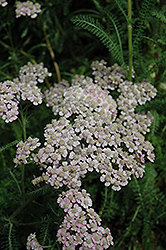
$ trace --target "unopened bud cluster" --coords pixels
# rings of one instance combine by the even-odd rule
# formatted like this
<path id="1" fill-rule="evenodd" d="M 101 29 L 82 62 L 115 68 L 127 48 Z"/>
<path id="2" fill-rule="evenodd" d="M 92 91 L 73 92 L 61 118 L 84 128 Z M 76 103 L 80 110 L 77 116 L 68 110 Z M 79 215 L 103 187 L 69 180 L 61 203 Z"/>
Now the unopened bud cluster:
<path id="1" fill-rule="evenodd" d="M 5 0 L 0 0 L 0 4 L 3 8 L 4 7 L 9 3 Z"/>
<path id="2" fill-rule="evenodd" d="M 37 64 L 33 64 L 29 62 L 28 64 L 24 66 L 20 69 L 18 77 L 14 79 L 11 81 L 0 82 L 0 115 L 5 122 L 11 122 L 17 119 L 18 113 L 18 106 L 21 99 L 24 100 L 22 101 L 28 100 L 34 104 L 32 105 L 37 105 L 42 103 L 43 95 L 40 88 L 38 88 L 37 84 L 43 82 L 46 77 L 52 75 L 48 72 L 47 68 L 44 68 L 43 63 Z"/>
<path id="3" fill-rule="evenodd" d="M 17 1 L 16 4 L 16 11 L 15 9 L 16 14 L 16 18 L 20 17 L 21 16 L 26 16 L 26 15 L 31 17 L 32 18 L 36 18 L 38 13 L 42 12 L 41 11 L 41 5 L 38 3 L 33 4 L 33 2 L 29 1 L 23 2 Z"/>
<path id="4" fill-rule="evenodd" d="M 27 243 L 26 248 L 28 250 L 43 250 L 43 249 L 38 242 L 36 238 L 36 233 L 31 234 L 33 233 L 31 233 L 28 237 L 27 239 Z"/>

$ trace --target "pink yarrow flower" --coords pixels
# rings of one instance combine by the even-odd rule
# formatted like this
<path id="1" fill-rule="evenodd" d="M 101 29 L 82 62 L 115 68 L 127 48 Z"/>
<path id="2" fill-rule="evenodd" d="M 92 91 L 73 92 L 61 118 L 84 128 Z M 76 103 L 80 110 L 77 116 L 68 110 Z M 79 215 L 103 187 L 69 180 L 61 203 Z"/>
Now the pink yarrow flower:
<path id="1" fill-rule="evenodd" d="M 29 1 L 23 2 L 17 1 L 16 4 L 16 11 L 15 9 L 16 14 L 16 18 L 20 17 L 21 16 L 26 16 L 26 15 L 31 17 L 32 18 L 36 18 L 38 13 L 42 12 L 41 11 L 41 5 L 38 3 L 33 4 L 33 2 Z"/>

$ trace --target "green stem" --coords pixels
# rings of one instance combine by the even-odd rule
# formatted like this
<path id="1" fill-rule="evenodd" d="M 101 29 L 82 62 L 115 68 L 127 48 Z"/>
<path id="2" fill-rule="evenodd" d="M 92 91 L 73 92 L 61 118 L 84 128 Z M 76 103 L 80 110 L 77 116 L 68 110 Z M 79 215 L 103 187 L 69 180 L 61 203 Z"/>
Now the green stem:
<path id="1" fill-rule="evenodd" d="M 19 206 L 10 217 L 9 219 L 10 223 L 11 223 L 16 216 L 28 205 L 31 201 L 35 199 L 34 197 L 31 197 L 28 199 Z"/>
<path id="2" fill-rule="evenodd" d="M 13 224 L 10 222 L 9 234 L 8 238 L 9 244 L 9 249 L 12 250 L 13 249 L 12 246 L 12 241 L 11 237 L 13 236 L 11 236 Z"/>
<path id="3" fill-rule="evenodd" d="M 21 116 L 22 124 L 23 134 L 23 138 L 25 142 L 26 140 L 26 117 L 24 117 L 22 112 L 20 112 Z"/>
<path id="4" fill-rule="evenodd" d="M 41 22 L 44 35 L 48 50 L 49 50 L 51 58 L 52 58 L 56 73 L 57 77 L 58 84 L 61 80 L 61 77 L 59 68 L 58 64 L 55 59 L 55 55 L 50 43 L 49 39 L 47 35 L 46 28 L 46 26 L 45 26 L 43 21 L 41 17 Z"/>
<path id="5" fill-rule="evenodd" d="M 118 243 L 118 240 L 115 245 L 119 247 L 124 243 L 124 240 L 129 234 L 132 229 L 133 225 L 133 223 L 135 220 L 138 214 L 141 207 L 140 205 L 139 205 L 136 210 L 133 216 L 129 225 L 126 229 L 126 231 L 120 239 Z"/>
<path id="6" fill-rule="evenodd" d="M 131 0 L 128 0 L 128 42 L 129 58 L 129 80 L 132 80 L 132 32 L 131 17 Z"/>
<path id="7" fill-rule="evenodd" d="M 10 21 L 10 14 L 8 11 L 8 23 L 7 21 L 8 25 L 8 33 L 11 47 L 12 53 L 12 60 L 14 60 L 14 67 L 16 71 L 17 73 L 18 71 L 17 64 L 16 64 L 18 60 L 17 58 L 16 51 L 13 41 L 12 35 L 12 31 Z"/>

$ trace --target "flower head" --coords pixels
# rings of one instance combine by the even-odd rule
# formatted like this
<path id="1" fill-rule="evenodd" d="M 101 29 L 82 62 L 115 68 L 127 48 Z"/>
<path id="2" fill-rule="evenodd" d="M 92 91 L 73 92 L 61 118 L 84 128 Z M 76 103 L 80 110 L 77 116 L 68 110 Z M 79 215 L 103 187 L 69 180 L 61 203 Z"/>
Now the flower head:
<path id="1" fill-rule="evenodd" d="M 95 171 L 101 174 L 100 180 L 107 186 L 111 185 L 114 190 L 120 190 L 122 186 L 127 185 L 133 173 L 138 177 L 142 177 L 145 170 L 145 160 L 154 161 L 153 146 L 145 139 L 144 135 L 148 132 L 153 119 L 149 111 L 148 114 L 135 113 L 135 109 L 138 104 L 142 105 L 156 96 L 156 89 L 148 82 L 137 83 L 133 84 L 125 79 L 125 75 L 123 69 L 116 65 L 111 68 L 105 66 L 104 61 L 92 63 L 92 67 L 95 76 L 95 83 L 92 78 L 76 75 L 72 81 L 72 86 L 66 83 L 55 86 L 49 91 L 45 93 L 48 100 L 48 105 L 53 107 L 54 114 L 60 116 L 59 120 L 53 120 L 45 129 L 45 147 L 54 147 L 54 151 L 46 152 L 44 147 L 40 150 L 46 153 L 39 157 L 36 155 L 35 161 L 40 164 L 44 164 L 46 171 L 42 175 L 46 179 L 46 183 L 49 183 L 56 188 L 66 185 L 70 188 L 79 188 L 81 185 L 81 180 L 87 172 Z M 116 102 L 107 90 L 116 89 L 120 93 Z M 59 99 L 56 102 L 51 96 L 55 97 L 56 91 L 60 91 Z M 101 77 L 108 84 L 101 85 Z M 109 74 L 112 74 L 112 78 L 109 78 Z M 99 80 L 96 76 L 100 76 Z"/>
<path id="2" fill-rule="evenodd" d="M 32 18 L 36 18 L 38 13 L 42 12 L 41 11 L 41 5 L 38 3 L 33 4 L 33 2 L 29 1 L 23 2 L 17 1 L 16 4 L 16 11 L 15 9 L 16 14 L 16 18 L 20 17 L 21 16 L 26 16 L 26 15 L 31 17 Z"/>
<path id="3" fill-rule="evenodd" d="M 33 64 L 29 62 L 28 64 L 24 66 L 20 69 L 18 77 L 14 79 L 11 81 L 0 82 L 0 116 L 2 116 L 2 119 L 7 123 L 11 122 L 17 119 L 18 118 L 19 110 L 18 106 L 21 99 L 24 100 L 22 101 L 28 100 L 34 104 L 32 105 L 37 105 L 41 104 L 43 99 L 43 95 L 40 88 L 38 88 L 37 84 L 43 82 L 46 77 L 51 75 L 46 68 L 43 67 L 43 63 L 37 64 Z"/>
<path id="4" fill-rule="evenodd" d="M 27 245 L 26 246 L 27 250 L 43 250 L 43 249 L 38 242 L 36 238 L 36 233 L 33 233 L 32 235 L 32 233 L 28 236 L 27 241 Z"/>
<path id="5" fill-rule="evenodd" d="M 63 244 L 63 249 L 67 249 L 68 245 L 73 250 L 77 247 L 77 249 L 100 249 L 102 250 L 108 248 L 112 244 L 113 246 L 113 239 L 109 229 L 108 228 L 104 229 L 101 225 L 101 220 L 96 212 L 91 208 L 92 202 L 89 194 L 84 190 L 80 191 L 77 189 L 70 189 L 67 191 L 62 193 L 59 197 L 57 202 L 59 203 L 60 207 L 62 207 L 66 213 L 66 215 L 57 233 L 58 241 Z M 68 204 L 70 199 L 70 209 L 66 211 L 65 207 L 66 201 Z M 84 200 L 89 200 L 90 202 L 85 207 Z"/>

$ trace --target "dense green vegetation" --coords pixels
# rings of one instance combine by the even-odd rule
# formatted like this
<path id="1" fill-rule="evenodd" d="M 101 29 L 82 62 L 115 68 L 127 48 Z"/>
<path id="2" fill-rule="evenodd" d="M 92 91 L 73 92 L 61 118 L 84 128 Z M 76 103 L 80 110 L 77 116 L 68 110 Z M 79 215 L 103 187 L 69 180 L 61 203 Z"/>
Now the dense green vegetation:
<path id="1" fill-rule="evenodd" d="M 131 16 L 129 15 L 128 0 L 95 0 L 87 1 L 63 0 L 38 1 L 41 5 L 41 12 L 34 20 L 27 16 L 15 17 L 15 1 L 11 0 L 6 7 L 0 6 L 0 82 L 16 78 L 21 67 L 29 63 L 43 63 L 53 75 L 46 78 L 44 82 L 40 84 L 40 88 L 44 91 L 64 79 L 70 82 L 75 74 L 90 76 L 92 72 L 90 66 L 93 61 L 105 59 L 111 67 L 116 62 L 125 69 L 127 79 L 131 79 L 132 67 L 135 73 L 134 83 L 148 79 L 158 92 L 156 98 L 142 106 L 137 106 L 136 112 L 151 112 L 154 118 L 150 131 L 145 138 L 151 142 L 155 149 L 155 163 L 147 162 L 144 176 L 138 180 L 134 175 L 129 183 L 119 191 L 115 191 L 100 182 L 99 175 L 93 172 L 86 175 L 83 180 L 83 186 L 91 195 L 95 211 L 101 216 L 103 225 L 110 228 L 115 244 L 108 249 L 121 250 L 166 250 L 166 117 L 166 43 L 165 38 L 166 34 L 166 5 L 164 0 L 146 0 L 142 1 L 136 0 L 131 1 Z M 62 245 L 57 242 L 56 234 L 63 219 L 64 213 L 57 203 L 58 195 L 66 188 L 56 189 L 43 183 L 39 187 L 32 184 L 33 175 L 39 176 L 40 172 L 36 164 L 32 163 L 26 166 L 20 165 L 16 169 L 13 160 L 16 154 L 16 144 L 21 140 L 25 140 L 30 136 L 40 138 L 40 142 L 44 142 L 43 130 L 56 116 L 52 114 L 52 110 L 43 103 L 35 107 L 27 100 L 19 105 L 20 110 L 19 119 L 9 123 L 0 118 L 0 166 L 1 170 L 0 183 L 0 249 L 23 250 L 26 246 L 26 239 L 30 233 L 36 232 L 37 238 L 42 246 L 47 246 L 47 249 L 62 249 Z M 132 25 L 132 33 L 129 30 Z M 132 34 L 132 42 L 130 40 Z"/>

